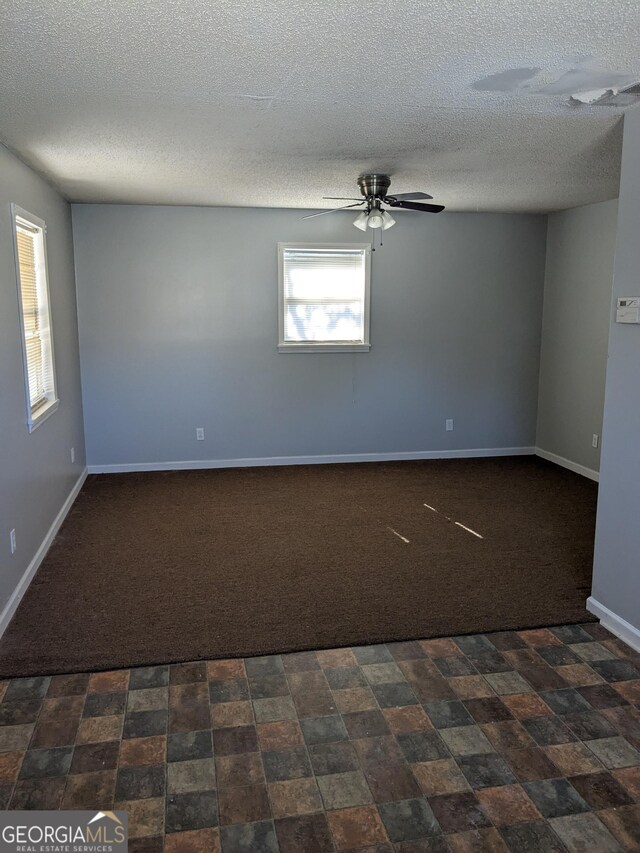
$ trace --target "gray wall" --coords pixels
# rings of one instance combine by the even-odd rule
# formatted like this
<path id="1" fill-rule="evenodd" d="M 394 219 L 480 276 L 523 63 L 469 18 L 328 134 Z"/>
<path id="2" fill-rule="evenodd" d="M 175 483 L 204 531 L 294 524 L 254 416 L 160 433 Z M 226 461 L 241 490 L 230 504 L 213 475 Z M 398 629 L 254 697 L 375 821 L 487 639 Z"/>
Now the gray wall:
<path id="1" fill-rule="evenodd" d="M 69 205 L 45 182 L 0 145 L 0 609 L 4 605 L 31 561 L 85 465 L 71 221 Z M 49 281 L 59 409 L 30 435 L 27 428 L 18 296 L 10 210 L 11 201 L 46 221 Z M 16 528 L 17 548 L 15 555 L 10 555 L 9 530 Z M 75 447 L 76 463 L 70 464 L 70 447 Z"/>
<path id="2" fill-rule="evenodd" d="M 640 631 L 640 326 L 613 323 L 614 311 L 612 306 L 607 373 L 598 512 L 596 532 L 593 589 L 594 598 Z M 640 296 L 640 243 L 638 226 L 640 222 L 640 110 L 626 112 L 625 121 L 615 257 L 613 297 Z"/>
<path id="3" fill-rule="evenodd" d="M 537 429 L 537 447 L 595 471 L 599 469 L 600 448 L 592 448 L 593 433 L 601 435 L 603 411 L 617 210 L 616 200 L 551 214 L 548 219 L 547 245 Z"/>
<path id="4" fill-rule="evenodd" d="M 99 465 L 305 455 L 423 451 L 456 448 L 502 448 L 534 445 L 535 435 L 546 221 L 542 216 L 485 214 L 399 215 L 397 226 L 385 236 L 385 246 L 373 254 L 371 352 L 352 354 L 278 354 L 276 243 L 281 240 L 360 242 L 364 236 L 352 227 L 353 212 L 302 221 L 303 211 L 136 206 L 73 205 L 73 216 L 88 464 Z M 206 441 L 195 441 L 196 425 L 206 428 Z M 455 432 L 445 433 L 444 418 L 455 418 Z"/>

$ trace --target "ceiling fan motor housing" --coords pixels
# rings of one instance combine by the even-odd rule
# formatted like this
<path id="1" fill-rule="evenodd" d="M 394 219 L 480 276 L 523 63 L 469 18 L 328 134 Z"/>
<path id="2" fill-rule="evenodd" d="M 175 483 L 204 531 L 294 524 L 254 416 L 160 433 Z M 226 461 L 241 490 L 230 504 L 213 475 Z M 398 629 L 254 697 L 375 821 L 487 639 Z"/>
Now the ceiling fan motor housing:
<path id="1" fill-rule="evenodd" d="M 364 175 L 359 177 L 357 182 L 363 196 L 367 199 L 373 197 L 381 199 L 386 196 L 391 182 L 389 175 L 379 174 Z"/>

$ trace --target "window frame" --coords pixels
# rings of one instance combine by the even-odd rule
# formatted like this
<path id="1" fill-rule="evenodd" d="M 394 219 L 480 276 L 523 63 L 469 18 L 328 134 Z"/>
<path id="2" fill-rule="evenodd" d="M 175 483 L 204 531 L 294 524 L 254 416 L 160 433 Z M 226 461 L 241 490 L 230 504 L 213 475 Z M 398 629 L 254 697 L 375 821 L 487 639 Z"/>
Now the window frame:
<path id="1" fill-rule="evenodd" d="M 49 285 L 46 233 L 47 229 L 45 221 L 15 204 L 11 204 L 11 215 L 16 277 L 23 364 L 23 376 L 25 389 L 27 425 L 30 434 L 58 409 L 59 403 L 55 364 L 51 304 Z M 36 285 L 39 299 L 44 298 L 47 321 L 47 334 L 48 360 L 50 364 L 50 390 L 47 394 L 44 402 L 33 408 L 31 402 L 26 335 L 18 243 L 19 219 L 39 231 L 41 236 L 40 255 L 36 263 Z"/>
<path id="2" fill-rule="evenodd" d="M 278 351 L 282 353 L 300 352 L 304 353 L 333 352 L 368 352 L 371 348 L 370 338 L 371 260 L 371 245 L 367 243 L 330 243 L 294 242 L 289 241 L 277 243 L 278 261 L 278 329 L 279 333 L 278 346 Z M 364 251 L 365 268 L 364 312 L 363 321 L 363 340 L 359 342 L 350 342 L 310 341 L 294 342 L 285 340 L 285 308 L 284 279 L 284 250 L 324 249 L 328 250 L 345 249 Z"/>

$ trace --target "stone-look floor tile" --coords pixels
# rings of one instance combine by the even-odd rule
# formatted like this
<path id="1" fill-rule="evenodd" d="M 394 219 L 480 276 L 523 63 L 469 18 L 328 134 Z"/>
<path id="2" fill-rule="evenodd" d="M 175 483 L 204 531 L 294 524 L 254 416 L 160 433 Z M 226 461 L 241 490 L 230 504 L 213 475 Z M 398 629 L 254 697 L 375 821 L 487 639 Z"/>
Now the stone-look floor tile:
<path id="1" fill-rule="evenodd" d="M 548 757 L 541 748 L 536 747 L 529 749 L 507 750 L 503 756 L 520 782 L 536 781 L 560 776 L 561 774 L 559 770 Z"/>
<path id="2" fill-rule="evenodd" d="M 275 820 L 275 827 L 280 853 L 330 853 L 335 850 L 326 816 L 322 814 L 314 814 Z"/>
<path id="3" fill-rule="evenodd" d="M 22 751 L 26 750 L 30 742 L 35 726 L 34 724 L 22 724 L 0 727 L 0 753 L 10 751 Z"/>
<path id="4" fill-rule="evenodd" d="M 469 656 L 470 662 L 479 673 L 500 672 L 512 670 L 512 666 L 502 654 L 497 651 L 487 651 Z"/>
<path id="5" fill-rule="evenodd" d="M 494 694 L 493 689 L 482 676 L 476 675 L 474 676 L 464 676 L 452 678 L 448 680 L 448 684 L 453 690 L 456 696 L 463 700 L 481 698 L 491 698 Z"/>
<path id="6" fill-rule="evenodd" d="M 30 745 L 31 748 L 47 748 L 70 745 L 74 743 L 76 738 L 80 720 L 77 718 L 43 719 L 41 716 L 36 725 Z"/>
<path id="7" fill-rule="evenodd" d="M 254 719 L 253 708 L 249 700 L 227 703 L 217 703 L 211 706 L 211 723 L 213 728 L 222 728 L 253 724 Z"/>
<path id="8" fill-rule="evenodd" d="M 119 765 L 122 767 L 127 767 L 164 764 L 166 759 L 166 736 L 152 736 L 154 737 L 128 739 L 121 742 L 120 750 Z"/>
<path id="9" fill-rule="evenodd" d="M 594 670 L 608 682 L 632 681 L 640 679 L 640 669 L 631 662 L 624 660 L 617 659 L 615 660 L 610 660 L 592 661 L 590 664 Z"/>
<path id="10" fill-rule="evenodd" d="M 172 734 L 167 737 L 167 762 L 190 760 L 212 757 L 213 753 L 212 742 L 212 733 L 209 729 L 197 731 Z"/>
<path id="11" fill-rule="evenodd" d="M 533 647 L 542 646 L 562 646 L 564 641 L 549 630 L 544 628 L 542 629 L 525 630 L 518 632 L 519 637 L 528 645 Z"/>
<path id="12" fill-rule="evenodd" d="M 462 655 L 463 653 L 459 646 L 451 638 L 445 638 L 441 639 L 436 639 L 419 641 L 422 649 L 429 657 L 433 658 L 446 657 L 454 655 Z"/>
<path id="13" fill-rule="evenodd" d="M 629 805 L 621 807 L 607 809 L 597 813 L 600 819 L 625 849 L 632 850 L 640 850 L 640 805 Z"/>
<path id="14" fill-rule="evenodd" d="M 433 726 L 424 709 L 420 706 L 411 706 L 383 709 L 382 713 L 390 731 L 396 734 L 419 731 L 426 731 L 432 729 Z"/>
<path id="15" fill-rule="evenodd" d="M 405 681 L 405 677 L 402 671 L 398 666 L 396 662 L 389 662 L 385 663 L 380 663 L 363 665 L 361 668 L 363 674 L 370 685 L 375 685 L 389 683 L 396 683 Z"/>
<path id="16" fill-rule="evenodd" d="M 500 832 L 507 845 L 509 853 L 521 853 L 525 851 L 533 853 L 566 853 L 566 848 L 553 831 L 548 823 L 541 821 L 533 822 L 501 827 Z"/>
<path id="17" fill-rule="evenodd" d="M 498 695 L 518 694 L 530 692 L 534 692 L 532 688 L 524 678 L 517 671 L 498 673 L 489 673 L 484 676 L 486 680 Z"/>
<path id="18" fill-rule="evenodd" d="M 393 657 L 385 644 L 376 645 L 353 647 L 352 651 L 359 665 L 366 665 L 378 663 L 393 662 Z"/>
<path id="19" fill-rule="evenodd" d="M 438 679 L 442 679 L 446 682 L 432 659 L 427 657 L 417 660 L 406 660 L 397 662 L 398 666 L 407 680 L 412 683 L 417 682 L 434 677 Z"/>
<path id="20" fill-rule="evenodd" d="M 313 772 L 317 776 L 345 773 L 359 769 L 359 763 L 352 743 L 343 741 L 339 742 L 309 746 L 308 750 Z"/>
<path id="21" fill-rule="evenodd" d="M 520 694 L 513 694 L 502 696 L 502 701 L 515 717 L 521 720 L 551 715 L 553 712 L 545 702 L 541 699 L 539 695 L 532 693 L 524 693 Z"/>
<path id="22" fill-rule="evenodd" d="M 573 786 L 565 779 L 552 779 L 526 783 L 523 786 L 527 793 L 543 816 L 547 818 L 559 817 L 589 811 L 589 807 Z"/>
<path id="23" fill-rule="evenodd" d="M 22 764 L 23 758 L 25 753 L 21 751 L 0 753 L 0 784 L 12 783 L 16 780 Z"/>
<path id="24" fill-rule="evenodd" d="M 361 771 L 353 771 L 344 773 L 320 776 L 317 780 L 325 810 L 340 809 L 371 804 L 374 801 L 364 776 Z"/>
<path id="25" fill-rule="evenodd" d="M 613 771 L 614 776 L 625 788 L 636 802 L 640 802 L 640 767 L 632 767 Z"/>
<path id="26" fill-rule="evenodd" d="M 536 650 L 546 663 L 553 667 L 559 667 L 569 665 L 580 664 L 583 659 L 568 646 L 560 644 L 555 646 L 538 647 Z"/>
<path id="27" fill-rule="evenodd" d="M 614 689 L 625 699 L 629 702 L 639 704 L 640 702 L 640 679 L 638 680 L 618 682 L 613 685 Z"/>
<path id="28" fill-rule="evenodd" d="M 461 770 L 472 788 L 477 789 L 481 788 L 512 784 L 516 782 L 516 777 L 505 760 L 496 753 L 478 754 L 460 756 L 457 760 Z"/>
<path id="29" fill-rule="evenodd" d="M 128 853 L 163 853 L 164 847 L 164 838 L 158 835 L 154 836 L 142 837 L 134 839 L 129 839 L 129 849 Z"/>
<path id="30" fill-rule="evenodd" d="M 595 772 L 602 769 L 601 763 L 584 744 L 576 742 L 567 744 L 554 745 L 544 748 L 545 753 L 558 768 L 563 776 L 570 776 Z"/>
<path id="31" fill-rule="evenodd" d="M 218 813 L 217 796 L 215 791 L 202 791 L 168 795 L 166 803 L 166 817 L 165 832 L 170 833 L 218 826 Z"/>
<path id="32" fill-rule="evenodd" d="M 465 697 L 458 697 L 450 685 L 449 681 L 445 679 L 439 674 L 433 675 L 433 674 L 415 680 L 408 679 L 414 693 L 420 702 L 424 703 L 440 699 L 444 699 L 467 698 Z M 422 664 L 424 662 L 420 661 L 418 663 Z M 463 677 L 466 678 L 474 678 L 472 677 Z"/>
<path id="33" fill-rule="evenodd" d="M 299 672 L 304 671 L 317 670 L 321 668 L 315 651 L 304 651 L 287 654 L 282 657 L 283 666 L 286 673 L 291 672 Z"/>
<path id="34" fill-rule="evenodd" d="M 118 692 L 92 693 L 87 694 L 82 715 L 84 717 L 109 716 L 124 713 L 127 703 L 127 693 L 123 691 Z"/>
<path id="35" fill-rule="evenodd" d="M 497 787 L 487 787 L 477 791 L 478 798 L 488 816 L 496 826 L 543 820 L 541 814 L 520 785 L 508 785 Z"/>
<path id="36" fill-rule="evenodd" d="M 512 720 L 514 716 L 511 711 L 503 701 L 499 697 L 493 696 L 492 697 L 471 699 L 464 702 L 466 708 L 473 718 L 474 722 L 482 724 L 484 723 L 501 722 Z"/>
<path id="37" fill-rule="evenodd" d="M 87 689 L 88 693 L 99 692 L 105 692 L 109 693 L 114 692 L 127 691 L 129 687 L 130 670 L 118 670 L 116 671 L 99 672 L 90 674 Z"/>
<path id="38" fill-rule="evenodd" d="M 390 842 L 400 842 L 411 841 L 439 834 L 439 827 L 432 810 L 427 801 L 421 798 L 397 802 L 381 804 L 378 808 Z"/>
<path id="39" fill-rule="evenodd" d="M 327 816 L 331 833 L 338 851 L 348 851 L 386 842 L 388 838 L 379 813 L 375 807 L 370 806 L 332 811 Z"/>
<path id="40" fill-rule="evenodd" d="M 471 792 L 463 792 L 429 798 L 429 803 L 443 833 L 450 833 L 463 832 L 490 826 L 491 823 L 475 794 Z"/>
<path id="41" fill-rule="evenodd" d="M 425 796 L 429 797 L 468 791 L 470 786 L 454 759 L 442 759 L 412 765 L 412 770 Z"/>
<path id="42" fill-rule="evenodd" d="M 613 737 L 619 733 L 616 728 L 606 716 L 619 709 L 606 709 L 602 712 L 596 711 L 591 711 L 564 715 L 562 719 L 576 737 L 581 740 L 590 740 L 598 738 L 602 738 Z"/>
<path id="43" fill-rule="evenodd" d="M 521 723 L 515 720 L 507 721 L 487 723 L 481 725 L 482 730 L 497 752 L 503 752 L 509 749 L 521 749 L 535 746 L 535 743 Z"/>
<path id="44" fill-rule="evenodd" d="M 540 694 L 542 698 L 556 714 L 561 715 L 579 713 L 592 710 L 591 706 L 578 691 L 573 688 L 564 688 L 564 689 L 544 691 Z"/>
<path id="45" fill-rule="evenodd" d="M 89 674 L 83 673 L 68 675 L 60 675 L 52 676 L 47 693 L 47 697 L 53 697 L 79 695 L 82 696 L 86 693 L 89 681 Z"/>
<path id="46" fill-rule="evenodd" d="M 198 661 L 196 662 L 191 662 L 172 664 L 169 668 L 169 682 L 171 685 L 178 684 L 182 684 L 207 680 L 207 666 L 205 661 Z"/>
<path id="47" fill-rule="evenodd" d="M 128 834 L 130 839 L 161 835 L 165 826 L 164 814 L 165 806 L 165 798 L 141 799 L 114 803 L 114 810 L 126 810 L 128 814 Z"/>
<path id="48" fill-rule="evenodd" d="M 595 642 L 574 644 L 567 647 L 585 662 L 589 663 L 593 661 L 607 660 L 616 659 L 617 655 L 612 651 L 596 641 Z"/>
<path id="49" fill-rule="evenodd" d="M 250 752 L 256 752 L 258 749 L 258 741 L 255 726 L 239 726 L 237 727 L 220 729 L 213 731 L 214 755 L 220 756 Z"/>
<path id="50" fill-rule="evenodd" d="M 358 665 L 358 661 L 351 648 L 341 648 L 337 649 L 332 649 L 317 651 L 316 655 L 322 669 L 326 670 L 335 668 L 348 667 L 354 667 Z"/>
<path id="51" fill-rule="evenodd" d="M 50 683 L 50 677 L 44 676 L 21 678 L 12 679 L 9 684 L 5 692 L 4 699 L 5 702 L 12 702 L 23 699 L 29 699 L 44 698 L 48 690 Z"/>
<path id="52" fill-rule="evenodd" d="M 273 820 L 265 820 L 253 823 L 247 823 L 221 827 L 220 832 L 223 853 L 279 853 Z"/>
<path id="53" fill-rule="evenodd" d="M 222 853 L 220 842 L 219 830 L 214 828 L 175 833 L 166 836 L 164 840 L 164 853 Z M 130 848 L 130 853 L 134 852 Z"/>
<path id="54" fill-rule="evenodd" d="M 122 767 L 118 770 L 116 783 L 115 798 L 120 801 L 128 801 L 140 799 L 157 798 L 165 795 L 165 765 L 155 765 L 153 766 L 131 767 Z"/>
<path id="55" fill-rule="evenodd" d="M 578 851 L 589 851 L 589 853 L 621 853 L 622 849 L 618 843 L 601 821 L 595 814 L 581 814 L 556 818 L 550 821 L 552 828 L 561 839 L 570 853 L 578 853 Z"/>
<path id="56" fill-rule="evenodd" d="M 36 778 L 25 780 L 17 780 L 9 806 L 11 810 L 59 810 L 67 780 L 63 776 L 55 778 Z"/>
<path id="57" fill-rule="evenodd" d="M 101 741 L 114 740 L 119 739 L 122 734 L 122 717 L 118 716 L 112 717 L 88 717 L 80 722 L 76 736 L 76 743 L 97 743 Z"/>
<path id="58" fill-rule="evenodd" d="M 215 757 L 216 778 L 218 788 L 242 786 L 252 784 L 258 784 L 264 781 L 264 771 L 260 753 L 256 752 L 219 757 Z"/>
<path id="59" fill-rule="evenodd" d="M 166 687 L 169 683 L 169 665 L 159 665 L 157 666 L 150 666 L 132 669 L 130 673 L 129 690 L 135 690 L 162 687 Z"/>
<path id="60" fill-rule="evenodd" d="M 271 810 L 266 786 L 262 784 L 235 788 L 222 788 L 218 793 L 219 822 L 221 826 L 244 823 L 250 823 L 271 818 Z"/>
<path id="61" fill-rule="evenodd" d="M 586 745 L 596 756 L 607 769 L 619 769 L 621 768 L 640 765 L 640 752 L 628 743 L 628 741 L 621 737 L 611 737 L 587 741 Z"/>
<path id="62" fill-rule="evenodd" d="M 588 774 L 569 777 L 569 781 L 592 809 L 596 810 L 634 804 L 633 798 L 625 787 L 610 773 L 603 771 Z"/>
<path id="63" fill-rule="evenodd" d="M 246 672 L 243 659 L 221 659 L 207 662 L 207 676 L 209 680 L 214 681 L 246 679 Z"/>
<path id="64" fill-rule="evenodd" d="M 442 729 L 439 733 L 454 756 L 469 755 L 479 753 L 491 753 L 493 749 L 490 743 L 480 728 L 474 725 L 470 725 L 456 728 Z"/>
<path id="65" fill-rule="evenodd" d="M 452 638 L 465 655 L 471 656 L 487 652 L 495 651 L 495 648 L 486 635 L 480 634 L 471 635 L 457 636 Z"/>
<path id="66" fill-rule="evenodd" d="M 275 782 L 312 776 L 313 775 L 306 747 L 294 747 L 280 750 L 275 750 L 263 752 L 262 756 L 267 782 Z"/>
<path id="67" fill-rule="evenodd" d="M 375 802 L 385 802 L 416 798 L 421 796 L 421 790 L 407 763 L 396 763 L 388 762 L 380 765 L 373 764 L 363 767 L 366 779 L 374 798 Z"/>
<path id="68" fill-rule="evenodd" d="M 245 667 L 248 678 L 258 678 L 268 676 L 280 675 L 284 673 L 284 667 L 281 655 L 268 655 L 266 656 L 255 657 L 245 659 Z"/>
<path id="69" fill-rule="evenodd" d="M 426 657 L 426 653 L 422 647 L 419 641 L 413 640 L 401 641 L 387 643 L 387 648 L 394 660 L 399 661 L 420 659 Z"/>
<path id="70" fill-rule="evenodd" d="M 115 740 L 82 745 L 77 745 L 74 750 L 70 770 L 70 774 L 81 774 L 115 769 L 118 764 L 121 742 Z"/>
<path id="71" fill-rule="evenodd" d="M 397 740 L 405 760 L 411 764 L 430 761 L 449 757 L 449 752 L 438 732 L 434 731 L 404 733 L 397 735 Z"/>
<path id="72" fill-rule="evenodd" d="M 615 687 L 617 686 L 601 683 L 600 684 L 588 685 L 578 688 L 578 692 L 586 699 L 593 708 L 600 710 L 625 705 L 627 701 Z"/>
<path id="73" fill-rule="evenodd" d="M 28 750 L 25 754 L 19 775 L 19 779 L 29 779 L 49 777 L 60 777 L 68 775 L 72 757 L 73 747 L 62 747 L 60 748 Z"/>
<path id="74" fill-rule="evenodd" d="M 61 807 L 63 809 L 94 809 L 109 810 L 113 808 L 114 796 L 116 781 L 116 770 L 111 770 L 68 776 Z"/>
<path id="75" fill-rule="evenodd" d="M 168 700 L 169 692 L 167 687 L 156 687 L 154 688 L 147 688 L 130 691 L 128 694 L 127 709 L 128 712 L 163 710 L 168 709 Z"/>
<path id="76" fill-rule="evenodd" d="M 367 681 L 361 667 L 355 666 L 348 667 L 344 666 L 325 670 L 325 676 L 332 691 L 367 686 Z"/>
<path id="77" fill-rule="evenodd" d="M 603 683 L 603 679 L 590 667 L 584 664 L 571 664 L 557 667 L 557 672 L 570 686 L 578 688 L 578 687 L 598 685 Z"/>
<path id="78" fill-rule="evenodd" d="M 165 710 L 157 710 L 153 711 L 144 711 L 127 713 L 124 720 L 123 738 L 137 738 L 164 735 L 167 730 L 168 712 Z"/>
<path id="79" fill-rule="evenodd" d="M 386 720 L 382 712 L 378 710 L 371 711 L 361 711 L 343 714 L 344 723 L 349 736 L 353 740 L 380 736 L 389 734 L 390 730 Z"/>
<path id="80" fill-rule="evenodd" d="M 280 696 L 285 696 L 289 695 L 289 688 L 286 676 L 282 674 L 283 675 L 264 676 L 249 679 L 249 690 L 252 699 L 274 698 Z"/>
<path id="81" fill-rule="evenodd" d="M 372 710 L 377 710 L 378 706 L 374 695 L 370 688 L 350 688 L 333 691 L 336 708 L 340 713 L 345 714 L 353 712 Z"/>
<path id="82" fill-rule="evenodd" d="M 290 696 L 277 697 L 254 700 L 253 705 L 255 719 L 257 723 L 284 720 L 293 720 L 297 718 L 297 714 L 295 706 Z"/>
<path id="83" fill-rule="evenodd" d="M 249 686 L 248 681 L 244 678 L 238 678 L 236 679 L 227 679 L 213 680 L 209 682 L 209 692 L 211 704 L 232 702 L 239 701 L 247 701 L 250 697 Z"/>
<path id="84" fill-rule="evenodd" d="M 10 702 L 3 702 L 0 706 L 0 727 L 21 725 L 35 722 L 40 712 L 43 701 L 40 697 L 33 699 L 20 699 Z"/>
<path id="85" fill-rule="evenodd" d="M 448 728 L 473 725 L 475 721 L 464 703 L 459 700 L 439 700 L 426 703 L 424 707 L 433 725 L 437 729 Z"/>
<path id="86" fill-rule="evenodd" d="M 437 657 L 432 658 L 433 662 L 440 673 L 446 678 L 450 678 L 458 676 L 477 675 L 478 671 L 469 659 L 461 655 L 452 655 L 454 656 Z"/>
<path id="87" fill-rule="evenodd" d="M 572 732 L 559 717 L 552 716 L 530 718 L 522 721 L 525 728 L 536 743 L 541 746 L 545 746 L 571 742 L 577 740 L 576 736 Z"/>
<path id="88" fill-rule="evenodd" d="M 452 853 L 508 853 L 508 848 L 496 829 L 492 827 L 481 829 L 447 836 L 447 842 Z"/>
<path id="89" fill-rule="evenodd" d="M 348 734 L 341 716 L 339 715 L 330 715 L 325 717 L 313 718 L 306 718 L 301 721 L 301 726 L 305 742 L 309 745 L 320 743 L 325 743 L 348 739 Z"/>
<path id="90" fill-rule="evenodd" d="M 584 642 L 590 642 L 593 638 L 579 625 L 564 625 L 551 628 L 550 631 L 562 642 L 568 644 Z"/>
<path id="91" fill-rule="evenodd" d="M 274 818 L 282 818 L 322 811 L 322 802 L 315 778 L 298 778 L 288 780 L 269 783 L 268 788 Z"/>
<path id="92" fill-rule="evenodd" d="M 169 716 L 168 729 L 170 733 L 207 729 L 210 725 L 210 711 L 207 684 L 203 681 L 184 684 L 178 684 L 169 688 Z"/>
<path id="93" fill-rule="evenodd" d="M 180 762 L 173 762 L 167 766 L 167 790 L 169 794 L 179 794 L 198 791 L 210 790 L 216 787 L 215 763 L 213 758 L 206 758 Z"/>
<path id="94" fill-rule="evenodd" d="M 261 723 L 256 726 L 259 744 L 262 751 L 277 750 L 291 747 L 304 746 L 304 741 L 300 725 L 297 721 L 291 720 L 285 720 L 266 723 Z"/>

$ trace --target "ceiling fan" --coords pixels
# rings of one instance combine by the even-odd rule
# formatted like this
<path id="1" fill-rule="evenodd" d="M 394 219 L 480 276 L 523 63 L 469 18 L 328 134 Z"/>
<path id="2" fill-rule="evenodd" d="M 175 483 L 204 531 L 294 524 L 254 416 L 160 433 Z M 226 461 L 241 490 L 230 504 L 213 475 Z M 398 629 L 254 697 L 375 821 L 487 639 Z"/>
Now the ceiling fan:
<path id="1" fill-rule="evenodd" d="M 363 206 L 364 204 L 365 208 L 354 221 L 354 226 L 365 232 L 367 228 L 386 230 L 394 225 L 396 221 L 388 210 L 382 208 L 382 203 L 392 208 L 399 208 L 432 213 L 438 213 L 444 210 L 444 206 L 435 204 L 419 203 L 418 199 L 432 199 L 432 195 L 422 192 L 388 194 L 391 181 L 389 175 L 379 174 L 361 175 L 357 180 L 363 199 L 334 197 L 323 197 L 327 200 L 346 200 L 354 203 L 302 217 L 307 219 L 328 214 L 340 210 Z"/>

